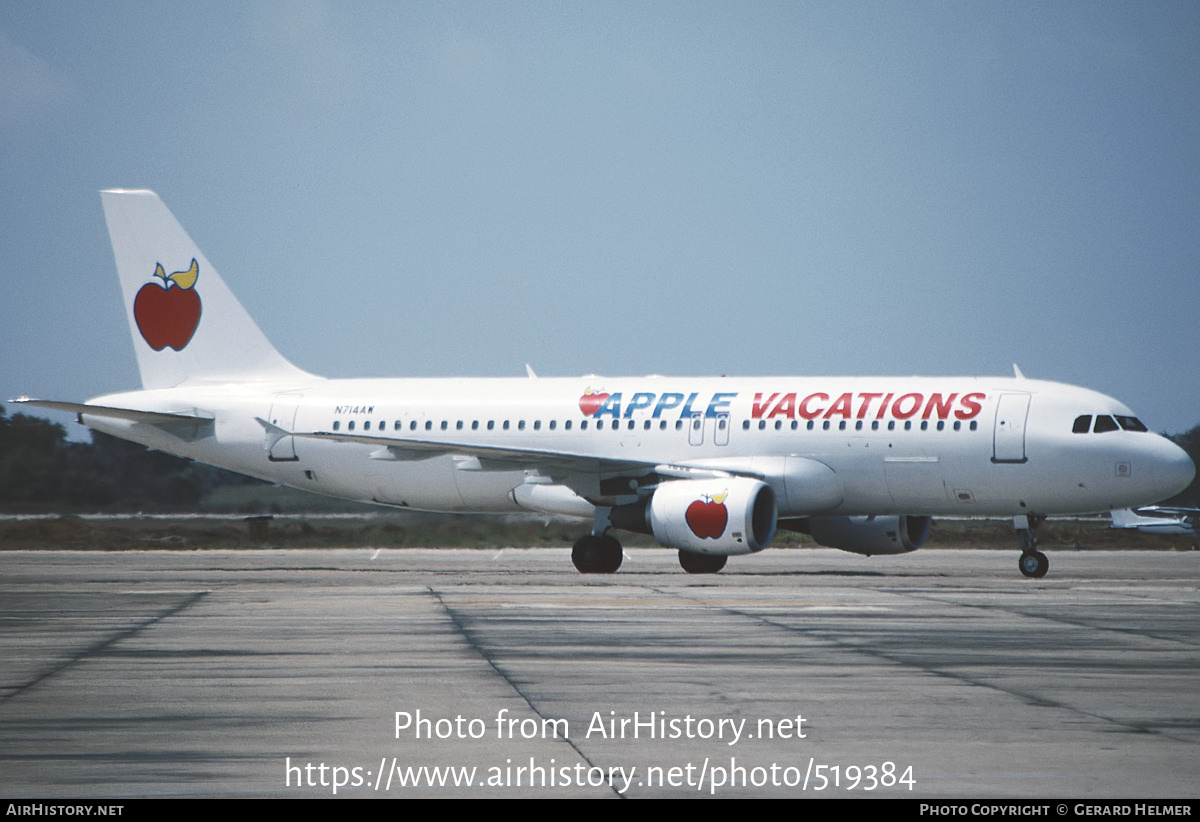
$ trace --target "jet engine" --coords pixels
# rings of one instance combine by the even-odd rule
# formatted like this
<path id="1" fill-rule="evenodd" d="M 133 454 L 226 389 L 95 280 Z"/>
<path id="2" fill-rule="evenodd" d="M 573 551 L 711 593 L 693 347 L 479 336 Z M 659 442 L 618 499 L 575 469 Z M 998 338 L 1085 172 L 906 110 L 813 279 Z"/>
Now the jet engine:
<path id="1" fill-rule="evenodd" d="M 821 545 L 870 556 L 906 553 L 917 549 L 928 539 L 933 519 L 927 516 L 894 516 L 843 516 L 809 517 L 803 530 L 808 533 Z"/>
<path id="2" fill-rule="evenodd" d="M 727 556 L 756 552 L 765 548 L 773 537 L 776 529 L 777 511 L 775 495 L 772 487 L 761 481 L 742 476 L 700 480 L 678 480 L 665 483 L 655 490 L 649 504 L 646 517 L 654 536 L 662 545 L 701 554 Z"/>

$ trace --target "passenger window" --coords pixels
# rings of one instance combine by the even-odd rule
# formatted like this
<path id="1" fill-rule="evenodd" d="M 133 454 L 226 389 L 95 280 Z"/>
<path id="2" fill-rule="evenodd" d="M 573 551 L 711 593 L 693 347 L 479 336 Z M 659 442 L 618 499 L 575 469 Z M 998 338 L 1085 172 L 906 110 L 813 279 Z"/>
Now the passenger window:
<path id="1" fill-rule="evenodd" d="M 782 428 L 782 421 L 780 420 L 776 420 L 775 425 L 775 430 L 781 430 Z"/>
<path id="2" fill-rule="evenodd" d="M 587 420 L 583 420 L 580 425 L 580 429 L 583 430 L 587 430 L 588 425 L 588 421 Z"/>
<path id="3" fill-rule="evenodd" d="M 488 431 L 494 430 L 495 424 L 494 420 L 489 420 L 486 427 Z"/>
<path id="4" fill-rule="evenodd" d="M 564 429 L 569 431 L 572 427 L 572 422 L 571 420 L 567 420 L 564 424 Z"/>
<path id="5" fill-rule="evenodd" d="M 525 421 L 521 419 L 518 423 L 518 430 L 522 430 L 522 432 L 525 428 Z"/>
<path id="6" fill-rule="evenodd" d="M 1095 420 L 1094 433 L 1104 433 L 1119 430 L 1117 423 L 1109 415 L 1097 415 Z"/>
<path id="7" fill-rule="evenodd" d="M 402 426 L 402 425 L 401 421 L 397 420 L 393 423 L 393 428 L 396 432 L 397 431 L 401 430 Z"/>
<path id="8" fill-rule="evenodd" d="M 479 421 L 477 420 L 473 420 L 471 424 L 471 428 L 474 432 L 474 430 L 478 430 L 479 425 Z"/>
<path id="9" fill-rule="evenodd" d="M 759 430 L 765 430 L 766 425 L 766 421 L 764 420 L 760 420 L 759 423 Z"/>
<path id="10" fill-rule="evenodd" d="M 444 420 L 442 420 L 440 424 L 440 429 L 444 431 L 448 429 L 448 421 Z"/>
<path id="11" fill-rule="evenodd" d="M 348 430 L 352 431 L 355 430 L 355 422 L 356 421 L 352 420 L 348 422 Z"/>
<path id="12" fill-rule="evenodd" d="M 535 420 L 533 424 L 533 430 L 537 431 L 541 429 L 541 421 L 539 420 Z"/>
<path id="13" fill-rule="evenodd" d="M 416 431 L 418 426 L 418 424 L 416 420 L 412 420 L 410 423 L 410 430 L 412 431 Z"/>
<path id="14" fill-rule="evenodd" d="M 364 422 L 363 430 L 368 432 L 371 428 L 371 422 L 368 420 Z"/>
<path id="15" fill-rule="evenodd" d="M 1077 434 L 1082 433 L 1088 433 L 1091 425 L 1091 415 L 1081 415 L 1076 418 L 1073 425 L 1072 432 Z"/>
<path id="16" fill-rule="evenodd" d="M 340 421 L 335 420 L 332 425 L 332 430 L 337 432 L 340 428 Z"/>
<path id="17" fill-rule="evenodd" d="M 743 430 L 749 430 L 750 428 L 750 420 L 744 420 L 743 423 Z"/>
<path id="18" fill-rule="evenodd" d="M 806 430 L 810 431 L 814 430 L 815 426 L 815 424 L 813 420 L 809 420 L 806 425 Z"/>
<path id="19" fill-rule="evenodd" d="M 549 430 L 554 431 L 552 430 L 556 430 L 556 422 L 555 420 L 551 420 L 548 424 Z"/>
<path id="20" fill-rule="evenodd" d="M 464 423 L 461 419 L 456 422 L 456 430 L 462 431 L 463 427 L 464 427 Z"/>
<path id="21" fill-rule="evenodd" d="M 427 431 L 431 431 L 433 427 L 433 423 L 432 420 L 427 420 L 425 424 L 425 430 Z"/>

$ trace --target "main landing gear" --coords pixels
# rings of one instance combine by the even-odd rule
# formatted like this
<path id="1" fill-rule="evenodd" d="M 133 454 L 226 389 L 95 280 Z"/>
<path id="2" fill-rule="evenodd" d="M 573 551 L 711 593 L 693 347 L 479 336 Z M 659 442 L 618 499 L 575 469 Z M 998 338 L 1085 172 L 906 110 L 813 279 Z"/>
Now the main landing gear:
<path id="1" fill-rule="evenodd" d="M 1042 578 L 1048 573 L 1049 561 L 1045 554 L 1035 549 L 1038 541 L 1034 534 L 1034 530 L 1040 522 L 1042 517 L 1014 516 L 1014 527 L 1020 535 L 1022 552 L 1019 562 L 1019 570 L 1027 578 Z"/>
<path id="2" fill-rule="evenodd" d="M 614 574 L 622 565 L 623 553 L 621 544 L 616 538 L 609 535 L 611 509 L 597 508 L 591 533 L 576 541 L 572 550 L 572 561 L 579 572 L 586 574 Z M 710 555 L 681 550 L 678 554 L 680 564 L 685 571 L 691 574 L 713 574 L 723 570 L 728 558 L 722 555 Z"/>
<path id="3" fill-rule="evenodd" d="M 587 535 L 581 538 L 573 545 L 572 560 L 578 571 L 585 574 L 614 574 L 620 567 L 623 557 L 622 547 L 619 541 L 605 533 L 600 535 Z"/>
<path id="4" fill-rule="evenodd" d="M 681 550 L 678 552 L 680 565 L 689 574 L 710 574 L 717 573 L 723 569 L 727 561 L 727 557 L 722 555 L 710 555 Z"/>
<path id="5" fill-rule="evenodd" d="M 579 572 L 586 574 L 614 574 L 621 566 L 623 557 L 622 547 L 619 541 L 607 533 L 611 525 L 610 516 L 611 508 L 598 507 L 595 512 L 591 534 L 582 537 L 574 544 L 572 552 L 572 561 Z"/>

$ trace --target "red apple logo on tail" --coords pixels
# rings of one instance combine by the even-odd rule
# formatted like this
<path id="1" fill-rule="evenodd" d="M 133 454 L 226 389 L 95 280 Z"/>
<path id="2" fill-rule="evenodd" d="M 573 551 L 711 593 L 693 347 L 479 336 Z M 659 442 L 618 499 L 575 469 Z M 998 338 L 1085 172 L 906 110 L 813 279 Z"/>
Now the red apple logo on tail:
<path id="1" fill-rule="evenodd" d="M 718 495 L 710 496 L 706 494 L 689 505 L 685 513 L 685 520 L 692 532 L 699 538 L 719 539 L 724 532 L 728 521 L 728 512 L 724 502 L 729 492 L 724 491 Z"/>
<path id="2" fill-rule="evenodd" d="M 169 347 L 177 351 L 183 349 L 190 341 L 198 325 L 201 313 L 201 300 L 194 287 L 198 276 L 198 263 L 194 258 L 189 269 L 166 275 L 161 263 L 157 265 L 153 276 L 160 278 L 163 284 L 152 282 L 145 284 L 136 295 L 134 305 L 134 315 L 139 331 L 147 343 L 156 351 Z"/>
<path id="3" fill-rule="evenodd" d="M 587 416 L 592 416 L 604 403 L 609 398 L 610 394 L 602 391 L 598 392 L 588 388 L 579 400 L 579 407 L 583 414 Z"/>

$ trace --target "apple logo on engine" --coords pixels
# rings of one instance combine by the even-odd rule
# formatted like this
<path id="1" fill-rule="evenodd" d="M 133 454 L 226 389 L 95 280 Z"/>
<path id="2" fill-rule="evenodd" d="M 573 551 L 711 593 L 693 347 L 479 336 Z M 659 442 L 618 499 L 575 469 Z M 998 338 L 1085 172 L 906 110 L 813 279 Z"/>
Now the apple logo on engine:
<path id="1" fill-rule="evenodd" d="M 146 342 L 156 351 L 169 347 L 177 351 L 182 350 L 190 341 L 198 326 L 201 314 L 201 299 L 194 287 L 198 276 L 198 263 L 194 257 L 189 269 L 166 275 L 161 263 L 157 264 L 153 276 L 162 280 L 162 285 L 154 281 L 144 284 L 136 295 L 134 305 L 134 315 L 139 331 Z"/>
<path id="2" fill-rule="evenodd" d="M 727 490 L 715 495 L 701 494 L 702 498 L 692 502 L 685 511 L 685 521 L 694 534 L 701 539 L 709 538 L 718 540 L 724 532 L 728 521 L 728 511 L 724 502 L 728 494 Z"/>

